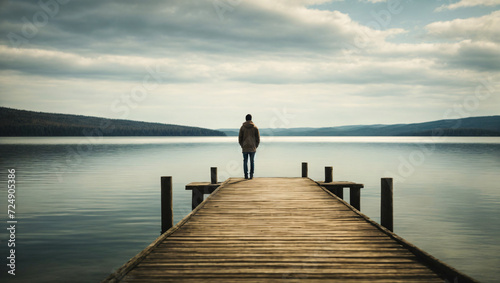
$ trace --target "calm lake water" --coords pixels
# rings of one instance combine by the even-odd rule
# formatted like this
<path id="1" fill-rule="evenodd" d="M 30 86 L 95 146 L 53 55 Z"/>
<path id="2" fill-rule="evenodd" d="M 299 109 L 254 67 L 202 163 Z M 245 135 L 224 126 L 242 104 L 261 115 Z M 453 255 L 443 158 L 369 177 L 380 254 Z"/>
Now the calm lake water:
<path id="1" fill-rule="evenodd" d="M 0 255 L 2 259 L 1 282 L 99 282 L 152 242 L 160 234 L 160 176 L 173 176 L 174 188 L 174 221 L 178 222 L 190 212 L 190 192 L 183 189 L 191 181 L 210 181 L 210 167 L 218 167 L 219 180 L 242 176 L 241 153 L 236 137 L 164 137 L 104 138 L 92 140 L 76 137 L 64 138 L 0 138 L 1 201 Z M 301 162 L 309 162 L 309 176 L 315 180 L 324 180 L 324 166 L 334 166 L 334 180 L 353 181 L 366 184 L 361 196 L 361 211 L 379 223 L 380 177 L 394 177 L 395 233 L 461 271 L 483 282 L 498 282 L 500 257 L 500 138 L 362 137 L 265 137 L 256 156 L 256 177 L 280 176 L 285 177 L 299 177 L 301 173 Z M 6 258 L 8 254 L 7 207 L 7 171 L 13 167 L 16 171 L 16 276 L 7 274 Z"/>

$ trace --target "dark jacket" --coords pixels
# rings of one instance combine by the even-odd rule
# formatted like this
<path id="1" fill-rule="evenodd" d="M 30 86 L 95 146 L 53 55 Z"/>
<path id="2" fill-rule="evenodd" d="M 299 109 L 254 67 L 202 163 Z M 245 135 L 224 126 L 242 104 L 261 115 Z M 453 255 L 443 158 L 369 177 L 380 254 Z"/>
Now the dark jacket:
<path id="1" fill-rule="evenodd" d="M 256 152 L 256 150 L 259 145 L 260 141 L 260 136 L 259 131 L 257 127 L 252 121 L 246 121 L 241 127 L 239 133 L 239 143 L 242 148 L 243 153 L 244 152 Z"/>

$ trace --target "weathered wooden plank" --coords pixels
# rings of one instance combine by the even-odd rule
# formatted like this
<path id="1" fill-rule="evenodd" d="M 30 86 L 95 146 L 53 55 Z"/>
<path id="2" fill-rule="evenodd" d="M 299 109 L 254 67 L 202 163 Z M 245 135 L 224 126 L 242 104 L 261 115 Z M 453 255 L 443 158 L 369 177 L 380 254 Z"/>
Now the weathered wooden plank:
<path id="1" fill-rule="evenodd" d="M 169 278 L 176 277 L 180 278 L 184 277 L 191 278 L 209 278 L 213 276 L 224 277 L 227 279 L 234 278 L 286 278 L 292 274 L 296 274 L 304 279 L 315 278 L 350 279 L 366 279 L 375 278 L 379 279 L 384 278 L 390 283 L 393 279 L 427 278 L 431 280 L 439 279 L 432 273 L 420 270 L 410 270 L 403 272 L 398 269 L 377 269 L 363 270 L 339 268 L 334 270 L 326 270 L 318 268 L 300 268 L 300 272 L 291 268 L 267 268 L 263 269 L 255 268 L 237 268 L 233 269 L 225 268 L 215 269 L 217 268 L 204 269 L 192 268 L 184 269 L 158 270 L 140 267 L 131 272 L 130 277 L 136 280 L 141 280 L 145 277 Z M 437 282 L 444 282 L 443 279 Z"/>
<path id="2" fill-rule="evenodd" d="M 382 282 L 387 283 L 387 279 L 377 279 L 373 280 L 369 279 L 325 279 L 311 278 L 306 281 L 309 282 L 331 282 L 335 283 L 339 282 L 344 283 L 363 283 Z M 161 282 L 200 282 L 200 278 L 163 278 L 159 279 L 153 278 L 144 278 L 142 282 L 146 283 L 153 282 L 157 282 L 161 279 Z M 304 282 L 304 280 L 292 277 L 277 279 L 273 278 L 266 278 L 264 282 Z M 408 279 L 392 280 L 389 282 L 396 283 L 403 283 L 413 282 L 417 283 L 422 282 L 429 283 L 438 282 L 442 281 L 434 281 L 426 279 L 418 279 Z M 231 278 L 230 282 L 249 282 L 262 283 L 262 279 L 258 278 L 244 278 L 240 279 L 236 278 Z M 202 282 L 213 282 L 217 283 L 220 282 L 224 282 L 225 278 L 211 277 L 213 278 L 202 278 Z M 128 280 L 123 282 L 133 282 Z"/>
<path id="3" fill-rule="evenodd" d="M 200 187 L 204 188 L 208 188 L 213 189 L 211 188 L 216 188 L 221 185 L 221 183 L 201 182 L 192 182 L 186 185 L 186 190 L 190 190 L 200 188 Z"/>

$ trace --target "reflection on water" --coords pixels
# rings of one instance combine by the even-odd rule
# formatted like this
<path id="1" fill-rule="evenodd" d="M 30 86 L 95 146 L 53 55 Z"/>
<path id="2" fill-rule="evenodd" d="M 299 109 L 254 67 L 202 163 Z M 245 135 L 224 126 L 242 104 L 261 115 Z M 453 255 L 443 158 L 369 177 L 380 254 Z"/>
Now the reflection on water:
<path id="1" fill-rule="evenodd" d="M 17 263 L 15 282 L 94 282 L 102 279 L 152 242 L 160 233 L 160 214 L 159 191 L 161 176 L 174 176 L 174 221 L 178 223 L 190 210 L 190 194 L 183 187 L 191 181 L 209 181 L 209 167 L 219 167 L 219 180 L 232 176 L 241 176 L 241 153 L 235 137 L 197 138 L 176 137 L 172 138 L 105 138 L 90 142 L 82 138 L 0 138 L 1 168 L 1 183 L 6 184 L 8 168 L 16 168 L 17 201 L 16 214 L 18 218 L 16 255 Z M 500 222 L 496 219 L 500 212 L 500 140 L 496 138 L 443 138 L 435 141 L 428 138 L 360 137 L 265 137 L 256 157 L 256 176 L 276 176 L 293 177 L 300 176 L 300 162 L 308 161 L 311 179 L 323 180 L 323 166 L 334 166 L 334 179 L 355 181 L 366 184 L 362 194 L 362 211 L 375 220 L 379 221 L 380 177 L 395 177 L 395 232 L 447 263 L 484 282 L 495 282 L 497 268 L 500 264 Z M 0 255 L 7 255 L 6 229 L 2 227 Z M 0 192 L 0 200 L 6 200 L 6 185 Z M 7 214 L 1 213 L 0 219 L 5 227 Z M 2 279 L 7 271 L 6 265 L 2 265 Z"/>

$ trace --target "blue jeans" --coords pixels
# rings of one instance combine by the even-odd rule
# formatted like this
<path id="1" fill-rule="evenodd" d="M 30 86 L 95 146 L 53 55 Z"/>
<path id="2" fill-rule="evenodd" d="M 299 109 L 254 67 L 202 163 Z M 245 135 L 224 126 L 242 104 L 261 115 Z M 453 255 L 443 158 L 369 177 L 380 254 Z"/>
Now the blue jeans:
<path id="1" fill-rule="evenodd" d="M 254 161 L 255 153 L 257 152 L 243 152 L 244 164 L 244 174 L 246 178 L 248 175 L 248 159 L 250 156 L 250 176 L 253 177 L 254 171 Z"/>

